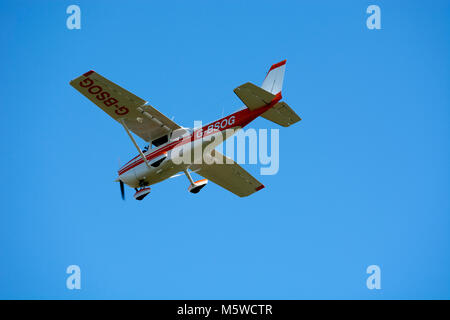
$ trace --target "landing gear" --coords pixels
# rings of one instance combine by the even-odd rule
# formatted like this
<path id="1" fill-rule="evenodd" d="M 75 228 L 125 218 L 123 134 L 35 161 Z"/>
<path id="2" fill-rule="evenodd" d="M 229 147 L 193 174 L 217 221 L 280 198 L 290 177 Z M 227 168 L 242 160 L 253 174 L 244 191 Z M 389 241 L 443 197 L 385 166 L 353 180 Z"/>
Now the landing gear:
<path id="1" fill-rule="evenodd" d="M 188 191 L 191 193 L 195 194 L 199 192 L 203 187 L 205 187 L 208 182 L 208 180 L 206 179 L 204 179 L 194 182 L 192 178 L 187 170 L 184 170 L 184 172 L 189 180 L 191 184 L 188 188 Z"/>
<path id="2" fill-rule="evenodd" d="M 150 185 L 144 180 L 140 180 L 139 182 L 140 188 L 141 189 L 135 188 L 136 192 L 134 196 L 135 199 L 141 201 L 139 200 L 143 200 L 150 192 L 150 188 L 146 186 Z"/>
<path id="3" fill-rule="evenodd" d="M 196 181 L 194 185 L 189 186 L 188 191 L 194 194 L 198 193 L 203 187 L 205 187 L 208 182 L 207 178 L 202 180 Z"/>
<path id="4" fill-rule="evenodd" d="M 144 187 L 146 188 L 141 188 L 140 190 L 136 189 L 136 192 L 134 196 L 135 199 L 141 201 L 139 200 L 143 200 L 150 192 L 150 188 L 148 187 Z"/>

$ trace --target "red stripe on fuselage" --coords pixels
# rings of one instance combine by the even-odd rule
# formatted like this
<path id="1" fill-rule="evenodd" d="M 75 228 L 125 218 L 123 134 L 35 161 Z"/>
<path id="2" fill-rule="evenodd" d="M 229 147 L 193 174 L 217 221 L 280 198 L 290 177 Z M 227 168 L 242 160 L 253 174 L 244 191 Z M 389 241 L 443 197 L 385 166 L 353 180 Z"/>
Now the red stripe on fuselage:
<path id="1" fill-rule="evenodd" d="M 271 66 L 268 72 L 267 73 L 265 78 L 267 78 L 268 74 L 273 70 L 282 66 L 286 64 L 286 60 L 284 60 Z"/>

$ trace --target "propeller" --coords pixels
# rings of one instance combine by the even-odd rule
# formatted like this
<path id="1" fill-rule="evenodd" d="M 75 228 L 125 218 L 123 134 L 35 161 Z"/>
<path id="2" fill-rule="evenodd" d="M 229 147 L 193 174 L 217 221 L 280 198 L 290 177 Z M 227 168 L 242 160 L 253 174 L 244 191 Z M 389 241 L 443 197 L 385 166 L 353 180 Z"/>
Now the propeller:
<path id="1" fill-rule="evenodd" d="M 121 196 L 122 200 L 125 200 L 125 196 L 124 183 L 120 180 L 119 179 L 120 185 Z"/>

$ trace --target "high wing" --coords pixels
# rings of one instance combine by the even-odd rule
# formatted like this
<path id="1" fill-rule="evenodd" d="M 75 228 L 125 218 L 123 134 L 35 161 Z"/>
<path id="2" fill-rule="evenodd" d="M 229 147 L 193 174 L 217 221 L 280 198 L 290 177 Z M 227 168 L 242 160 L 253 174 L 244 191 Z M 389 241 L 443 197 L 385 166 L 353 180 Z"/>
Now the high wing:
<path id="1" fill-rule="evenodd" d="M 71 85 L 114 119 L 122 124 L 122 120 L 129 130 L 148 142 L 159 138 L 181 127 L 165 116 L 145 101 L 93 71 L 90 71 L 71 81 Z"/>
<path id="2" fill-rule="evenodd" d="M 199 165 L 195 165 L 191 167 L 192 170 L 229 191 L 241 197 L 246 197 L 264 188 L 264 185 L 257 180 L 239 165 L 232 160 L 216 150 L 212 150 L 211 156 L 216 162 L 212 164 L 208 164 L 204 163 Z"/>

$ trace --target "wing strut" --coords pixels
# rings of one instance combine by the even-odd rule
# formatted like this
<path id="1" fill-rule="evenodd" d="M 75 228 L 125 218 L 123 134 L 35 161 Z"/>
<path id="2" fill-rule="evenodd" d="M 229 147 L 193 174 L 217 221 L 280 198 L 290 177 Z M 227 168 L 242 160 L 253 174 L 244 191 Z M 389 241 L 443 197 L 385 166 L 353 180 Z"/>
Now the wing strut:
<path id="1" fill-rule="evenodd" d="M 190 182 L 192 186 L 195 186 L 195 183 L 192 178 L 187 169 L 185 170 L 184 171 L 185 175 L 186 175 Z"/>
<path id="2" fill-rule="evenodd" d="M 137 144 L 135 140 L 131 134 L 128 128 L 123 120 L 124 119 L 120 119 L 121 124 L 122 124 L 126 131 L 133 143 L 136 148 L 140 154 L 144 162 L 147 166 L 147 167 L 151 169 L 151 168 L 145 156 L 142 151 Z"/>

